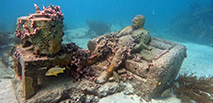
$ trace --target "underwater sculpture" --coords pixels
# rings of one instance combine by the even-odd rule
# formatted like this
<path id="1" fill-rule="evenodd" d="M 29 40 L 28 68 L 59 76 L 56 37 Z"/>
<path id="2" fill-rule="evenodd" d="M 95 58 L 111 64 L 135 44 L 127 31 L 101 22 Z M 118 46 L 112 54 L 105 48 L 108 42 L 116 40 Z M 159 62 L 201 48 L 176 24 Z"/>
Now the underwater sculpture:
<path id="1" fill-rule="evenodd" d="M 63 32 L 63 22 L 64 16 L 59 6 L 56 6 L 50 5 L 50 7 L 47 7 L 47 8 L 43 6 L 43 11 L 41 11 L 39 7 L 35 4 L 34 5 L 36 9 L 36 13 L 35 14 L 31 14 L 28 16 L 24 16 L 17 19 L 17 28 L 15 33 L 16 37 L 17 37 L 23 40 L 23 47 L 29 47 L 29 49 L 33 49 L 35 54 L 52 55 L 57 54 L 55 53 L 59 52 L 62 40 Z"/>
<path id="2" fill-rule="evenodd" d="M 136 16 L 133 21 L 133 25 L 126 28 L 119 32 L 110 33 L 93 39 L 88 44 L 89 50 L 85 50 L 78 47 L 75 43 L 61 44 L 63 29 L 63 18 L 59 11 L 60 7 L 51 5 L 50 7 L 45 8 L 42 12 L 39 7 L 35 5 L 37 12 L 36 14 L 31 14 L 30 16 L 18 18 L 16 36 L 21 39 L 24 43 L 16 46 L 14 54 L 14 68 L 16 73 L 16 77 L 13 81 L 13 86 L 15 90 L 17 98 L 19 102 L 34 103 L 56 103 L 54 102 L 89 103 L 98 102 L 100 98 L 117 93 L 122 92 L 126 95 L 135 94 L 147 101 L 149 101 L 153 98 L 158 96 L 169 87 L 169 85 L 175 78 L 186 55 L 186 49 L 183 45 L 160 39 L 151 37 L 148 31 L 144 30 L 143 27 L 145 19 L 142 15 Z M 114 77 L 114 82 L 110 77 L 112 74 Z M 36 19 L 38 21 L 31 22 Z M 43 25 L 37 25 L 41 23 Z"/>
<path id="3" fill-rule="evenodd" d="M 151 98 L 159 97 L 166 90 L 171 87 L 170 85 L 173 81 L 177 75 L 181 65 L 183 61 L 186 56 L 186 50 L 185 46 L 175 43 L 157 38 L 151 37 L 148 31 L 142 28 L 146 19 L 141 15 L 137 15 L 132 22 L 132 26 L 129 26 L 118 32 L 109 33 L 95 38 L 88 42 L 88 49 L 90 50 L 91 54 L 88 60 L 88 64 L 95 69 L 97 77 L 96 83 L 103 85 L 107 85 L 111 83 L 114 78 L 114 82 L 125 83 L 130 83 L 134 89 L 134 94 L 136 94 L 145 100 L 150 102 Z"/>
<path id="4" fill-rule="evenodd" d="M 90 59 L 93 59 L 93 57 L 97 59 L 97 55 L 96 57 L 98 51 L 104 48 L 110 47 L 113 54 L 111 58 L 111 62 L 107 71 L 102 73 L 97 80 L 97 83 L 103 83 L 107 81 L 112 74 L 120 65 L 127 57 L 127 56 L 131 56 L 130 53 L 133 52 L 139 52 L 143 49 L 152 50 L 146 45 L 151 41 L 151 37 L 148 31 L 144 29 L 143 28 L 145 21 L 145 20 L 144 16 L 140 15 L 138 15 L 133 19 L 132 24 L 133 22 L 132 26 L 128 26 L 118 33 L 113 35 L 105 35 L 99 39 L 100 42 L 96 45 L 100 45 L 102 46 L 97 46 L 93 52 L 92 51 L 92 55 Z M 112 38 L 117 40 L 112 41 L 108 40 L 108 38 Z M 105 40 L 105 44 L 102 44 L 101 40 Z M 108 46 L 106 47 L 104 47 L 104 45 Z"/>
<path id="5" fill-rule="evenodd" d="M 23 43 L 16 46 L 13 57 L 14 59 L 14 67 L 16 74 L 16 75 L 19 79 L 20 83 L 22 83 L 23 95 L 23 99 L 27 99 L 31 97 L 37 92 L 38 88 L 38 82 L 39 76 L 38 74 L 42 71 L 38 71 L 38 68 L 44 67 L 48 68 L 53 67 L 60 64 L 55 63 L 57 62 L 56 58 L 61 58 L 61 60 L 65 60 L 64 58 L 59 55 L 55 54 L 60 52 L 63 33 L 63 23 L 64 15 L 63 15 L 59 6 L 55 6 L 51 5 L 47 8 L 43 6 L 43 12 L 35 3 L 34 5 L 36 9 L 36 13 L 35 14 L 31 14 L 28 16 L 24 16 L 17 19 L 17 30 L 16 28 L 15 36 L 22 40 Z M 50 75 L 53 71 L 51 68 L 46 74 L 46 75 Z M 52 57 L 47 57 L 50 56 L 54 56 L 56 55 L 58 56 L 54 58 Z M 57 75 L 57 72 L 53 74 Z"/>
<path id="6" fill-rule="evenodd" d="M 20 100 L 23 98 L 28 99 L 37 93 L 39 85 L 41 85 L 50 75 L 55 77 L 66 71 L 67 75 L 76 79 L 78 79 L 82 76 L 88 79 L 93 79 L 92 75 L 94 75 L 94 73 L 87 65 L 88 51 L 82 49 L 73 43 L 61 44 L 62 40 L 63 32 L 63 20 L 64 18 L 59 6 L 50 5 L 50 7 L 43 7 L 43 12 L 35 3 L 34 5 L 36 9 L 36 13 L 28 16 L 21 17 L 17 19 L 17 28 L 15 34 L 23 43 L 16 45 L 13 56 L 14 62 L 14 69 L 16 73 L 16 78 L 14 81 L 14 86 L 15 90 L 19 91 L 23 91 L 23 93 L 17 92 L 17 95 Z M 46 78 L 44 77 L 49 76 Z"/>
<path id="7" fill-rule="evenodd" d="M 147 30 L 143 29 L 143 28 L 145 21 L 145 17 L 141 15 L 137 15 L 132 21 L 133 25 L 132 23 L 132 26 L 128 26 L 125 28 L 120 32 L 116 35 L 115 36 L 119 38 L 119 37 L 127 35 L 133 35 L 131 36 L 134 40 L 134 44 L 135 42 L 136 44 L 133 49 L 133 50 L 138 52 L 142 50 L 143 49 L 151 50 L 151 49 L 147 47 L 147 45 L 151 40 L 151 36 Z"/>

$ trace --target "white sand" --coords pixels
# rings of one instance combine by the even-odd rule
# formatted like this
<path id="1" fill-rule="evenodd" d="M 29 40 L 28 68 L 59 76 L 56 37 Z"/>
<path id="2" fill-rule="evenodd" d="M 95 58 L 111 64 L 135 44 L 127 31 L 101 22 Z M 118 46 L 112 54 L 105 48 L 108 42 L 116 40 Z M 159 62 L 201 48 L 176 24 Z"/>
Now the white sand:
<path id="1" fill-rule="evenodd" d="M 187 48 L 187 57 L 184 61 L 180 70 L 181 75 L 183 73 L 189 72 L 190 73 L 195 73 L 195 75 L 200 76 L 207 76 L 211 75 L 212 77 L 213 73 L 213 47 L 202 45 L 190 43 L 180 43 L 186 46 Z"/>
<path id="2" fill-rule="evenodd" d="M 141 103 L 140 100 L 140 98 L 136 95 L 125 95 L 122 93 L 117 93 L 112 95 L 111 95 L 101 99 L 99 102 L 100 103 Z"/>
<path id="3" fill-rule="evenodd" d="M 7 79 L 13 77 L 13 71 L 9 70 L 11 69 L 6 68 L 6 67 L 1 61 L 1 57 L 0 60 L 0 103 L 16 103 L 16 101 L 14 93 L 12 86 L 11 79 Z"/>
<path id="4" fill-rule="evenodd" d="M 1 80 L 0 85 L 0 103 L 17 103 L 15 97 L 14 92 L 12 86 L 11 80 L 7 79 L 0 79 Z"/>
<path id="5" fill-rule="evenodd" d="M 209 76 L 207 75 L 212 75 L 213 71 L 213 48 L 208 46 L 190 43 L 180 43 L 186 46 L 188 50 L 187 51 L 187 58 L 185 59 L 180 71 L 181 74 L 186 72 L 193 73 L 194 73 L 199 76 L 205 76 L 203 75 Z M 65 36 L 63 37 L 64 43 L 68 43 L 72 41 L 74 42 L 81 47 L 85 49 L 87 46 L 87 42 L 91 39 L 89 38 L 82 38 L 85 36 L 85 32 L 89 29 L 87 28 L 79 28 L 75 29 L 67 30 L 65 32 Z M 1 80 L 0 85 L 0 103 L 15 103 L 15 99 L 13 93 L 13 91 L 11 85 L 10 80 L 6 79 L 0 79 Z M 131 103 L 139 103 L 138 97 L 132 95 L 126 96 L 122 94 L 115 94 L 100 100 L 100 103 Z M 149 103 L 180 103 L 180 102 L 177 98 L 173 97 L 172 97 L 162 100 L 153 100 Z M 0 66 L 0 73 L 2 74 L 4 71 L 2 67 L 3 66 Z"/>

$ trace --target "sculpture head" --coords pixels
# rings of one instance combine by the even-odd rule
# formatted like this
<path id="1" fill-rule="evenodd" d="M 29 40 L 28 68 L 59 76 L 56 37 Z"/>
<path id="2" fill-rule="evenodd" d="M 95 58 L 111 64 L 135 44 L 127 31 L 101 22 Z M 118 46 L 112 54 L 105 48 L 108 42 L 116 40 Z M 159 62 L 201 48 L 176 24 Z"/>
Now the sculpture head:
<path id="1" fill-rule="evenodd" d="M 142 15 L 136 15 L 132 21 L 133 24 L 132 25 L 133 29 L 136 29 L 143 28 L 145 21 L 145 17 Z"/>

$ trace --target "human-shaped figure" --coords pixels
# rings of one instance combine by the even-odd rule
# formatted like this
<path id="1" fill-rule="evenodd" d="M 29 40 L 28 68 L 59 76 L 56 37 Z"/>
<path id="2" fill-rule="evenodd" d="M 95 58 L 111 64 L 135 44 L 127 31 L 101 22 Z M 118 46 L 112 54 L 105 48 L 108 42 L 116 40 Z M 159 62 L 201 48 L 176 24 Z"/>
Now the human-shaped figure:
<path id="1" fill-rule="evenodd" d="M 141 15 L 137 15 L 137 17 L 136 15 L 132 21 L 133 25 L 132 23 L 132 26 L 128 26 L 122 30 L 119 34 L 116 35 L 116 37 L 120 37 L 126 35 L 131 35 L 134 40 L 134 41 L 137 45 L 135 46 L 133 50 L 138 52 L 143 49 L 151 50 L 147 47 L 147 44 L 151 41 L 151 37 L 148 31 L 144 29 L 143 28 L 145 21 L 145 17 Z"/>
<path id="2" fill-rule="evenodd" d="M 118 37 L 118 44 L 117 42 L 118 49 L 115 53 L 113 58 L 108 69 L 104 72 L 102 72 L 96 81 L 98 83 L 105 83 L 109 78 L 112 74 L 114 70 L 115 71 L 125 59 L 127 55 L 128 50 L 132 47 L 133 44 L 136 44 L 132 49 L 131 53 L 132 52 L 139 52 L 143 49 L 150 50 L 152 50 L 147 46 L 151 40 L 151 37 L 148 31 L 144 29 L 143 28 L 145 21 L 145 20 L 144 16 L 140 15 L 136 15 L 132 21 L 132 25 L 130 26 L 128 26 L 118 33 L 114 35 L 117 39 Z"/>

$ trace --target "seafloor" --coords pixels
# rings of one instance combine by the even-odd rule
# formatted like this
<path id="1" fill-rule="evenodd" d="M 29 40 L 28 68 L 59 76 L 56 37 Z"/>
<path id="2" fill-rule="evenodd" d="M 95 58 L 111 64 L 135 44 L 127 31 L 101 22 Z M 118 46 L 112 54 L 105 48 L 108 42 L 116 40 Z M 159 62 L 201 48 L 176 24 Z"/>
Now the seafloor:
<path id="1" fill-rule="evenodd" d="M 195 75 L 200 76 L 204 76 L 212 75 L 213 71 L 213 63 L 212 65 L 213 52 L 212 54 L 213 49 L 212 47 L 203 45 L 186 42 L 182 42 L 174 41 L 186 46 L 187 48 L 187 57 L 184 61 L 180 70 L 180 74 L 187 73 L 195 73 Z M 2 62 L 2 58 L 0 58 L 0 96 L 0 103 L 16 103 L 16 101 L 10 80 L 10 78 L 14 75 L 12 71 L 5 66 Z M 66 33 L 65 34 L 63 38 L 63 43 L 74 42 L 81 47 L 85 49 L 87 46 L 87 42 L 92 39 L 88 37 L 90 36 L 86 36 L 85 33 L 88 29 L 89 28 L 78 28 L 74 29 L 68 29 L 64 31 Z M 141 101 L 139 97 L 135 95 L 128 95 L 128 96 L 121 93 L 119 93 L 100 99 L 99 103 L 141 103 Z M 151 103 L 180 103 L 180 100 L 178 99 L 173 95 L 169 97 L 164 99 L 152 99 Z M 122 29 L 122 28 L 116 25 L 112 25 L 112 27 L 111 31 L 117 31 Z M 154 37 L 155 37 L 155 34 L 150 34 Z"/>

